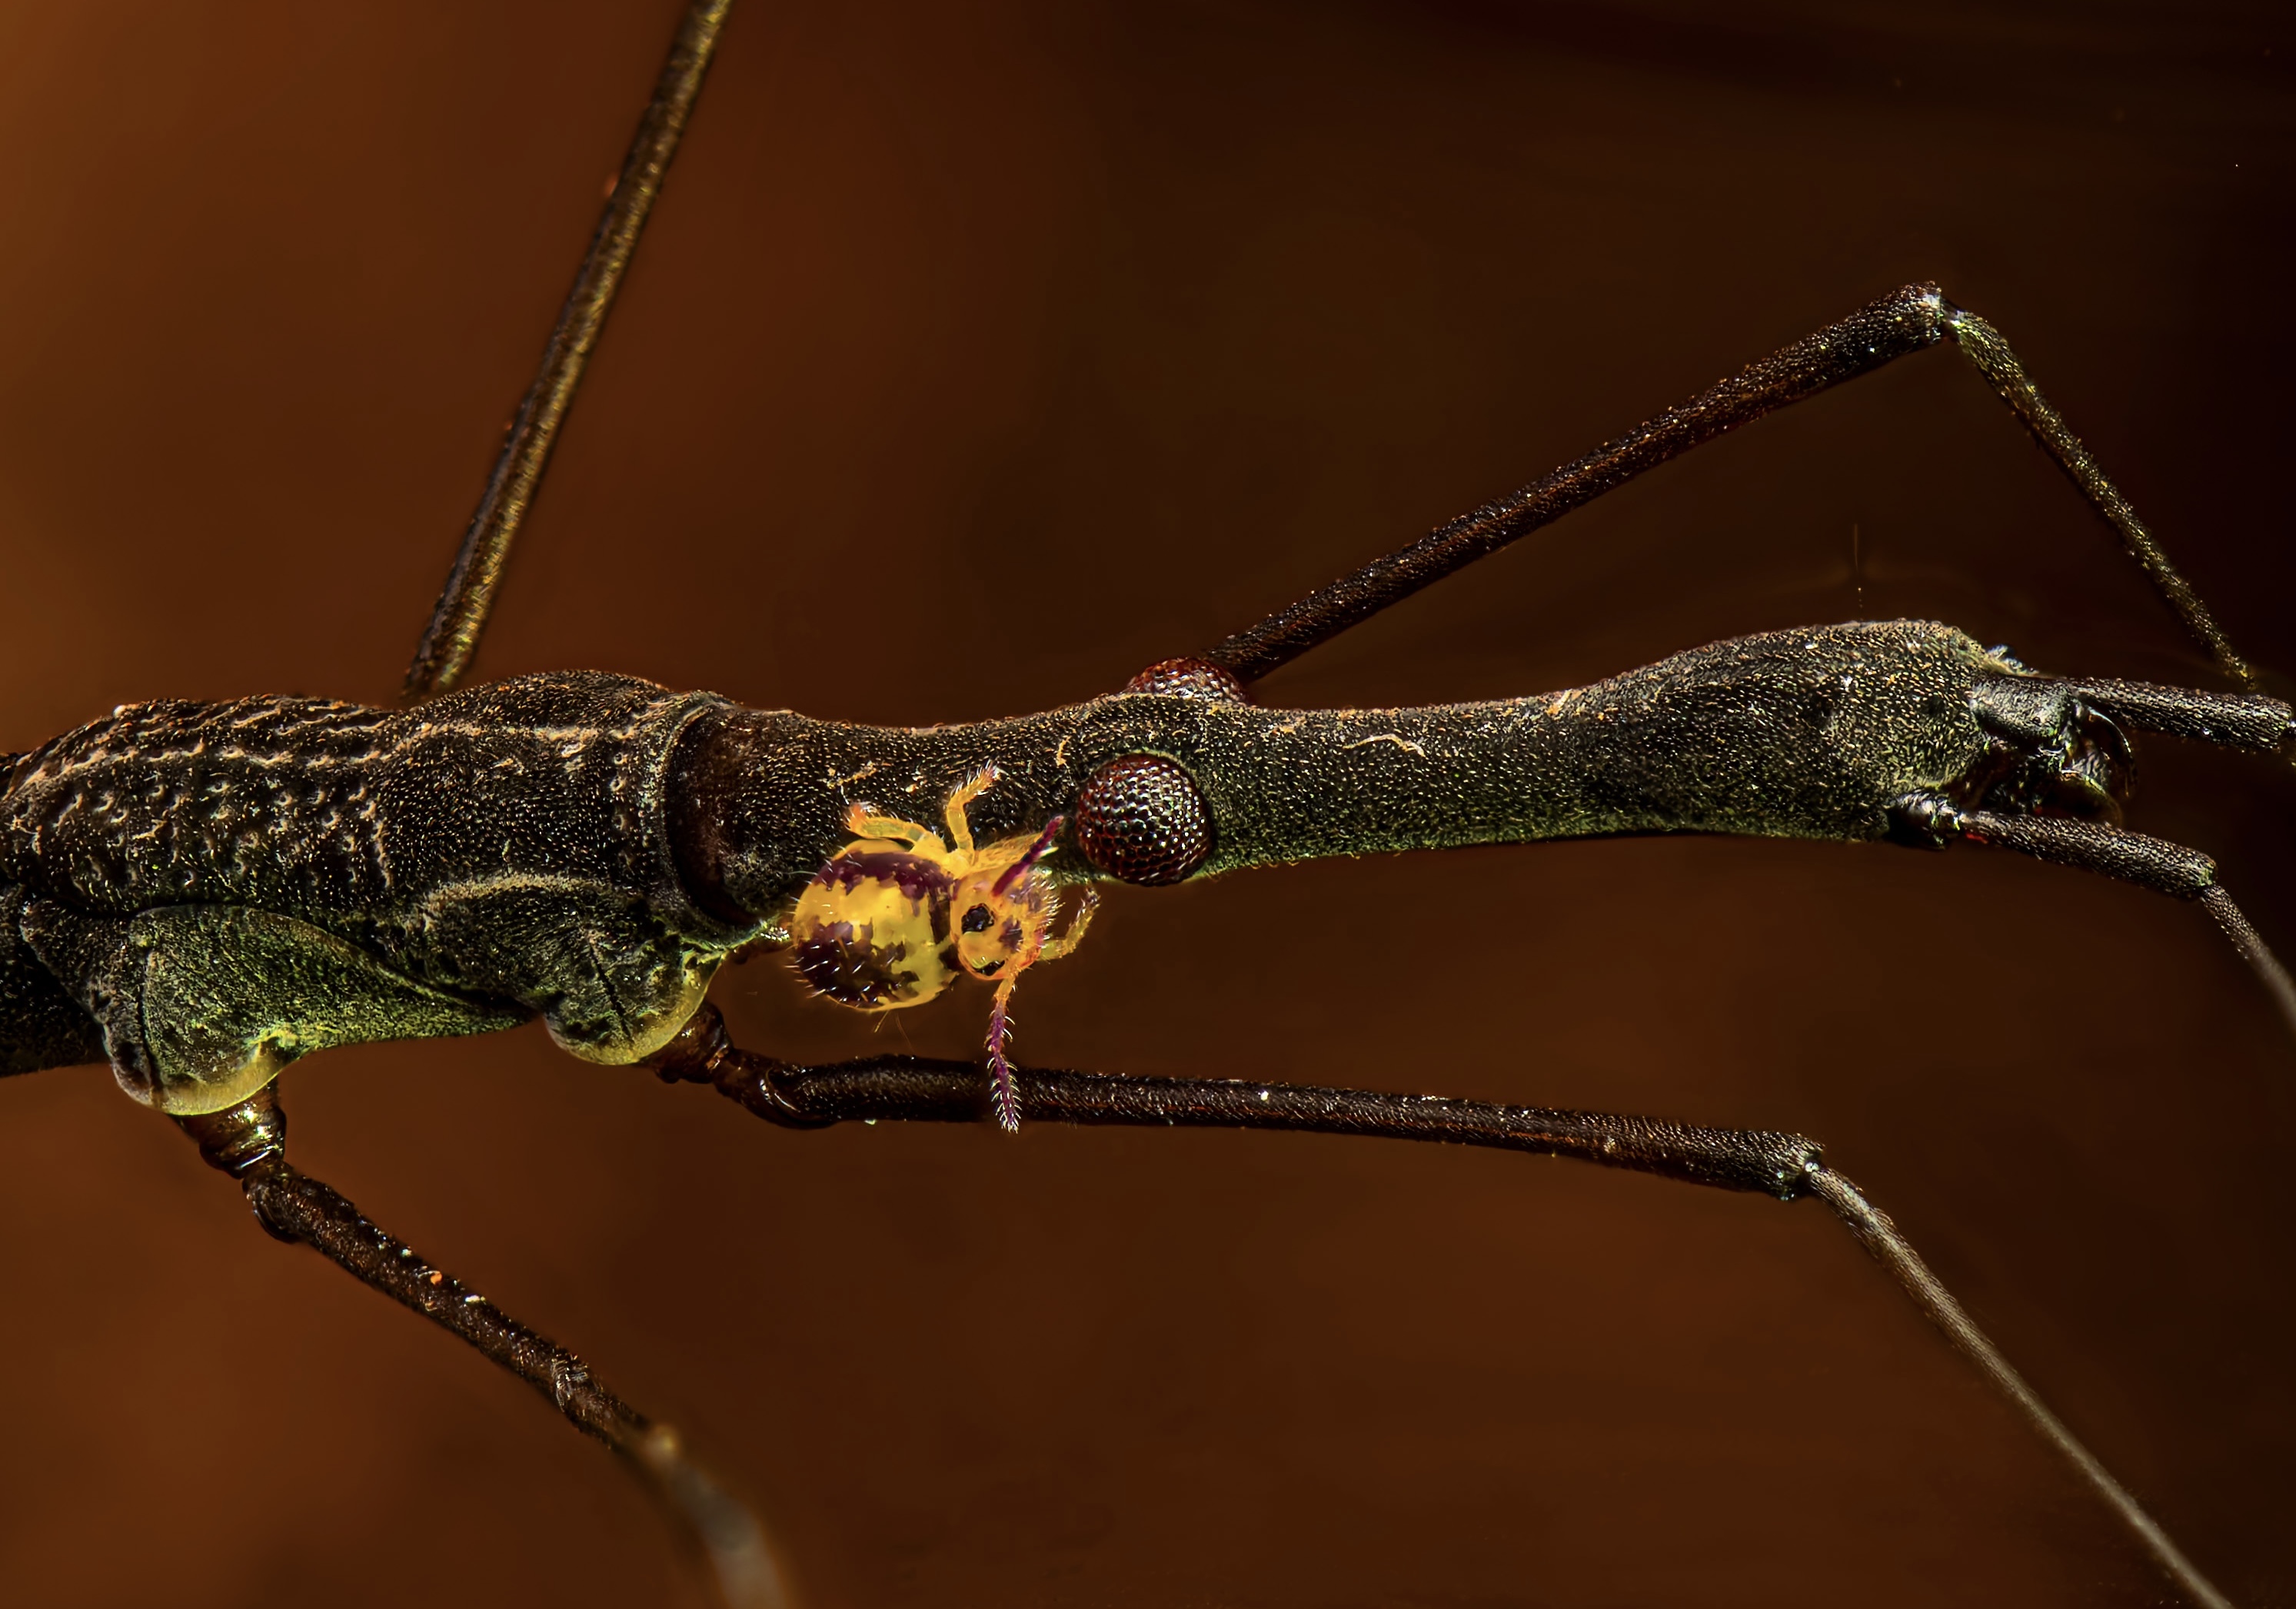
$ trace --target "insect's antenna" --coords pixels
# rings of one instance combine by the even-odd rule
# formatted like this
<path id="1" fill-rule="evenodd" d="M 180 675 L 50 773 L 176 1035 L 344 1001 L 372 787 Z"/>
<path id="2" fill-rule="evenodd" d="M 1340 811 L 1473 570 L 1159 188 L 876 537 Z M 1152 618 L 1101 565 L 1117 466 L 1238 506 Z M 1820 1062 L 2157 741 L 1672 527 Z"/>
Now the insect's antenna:
<path id="1" fill-rule="evenodd" d="M 997 1125 L 1008 1133 L 1017 1133 L 1021 1126 L 1020 1103 L 1013 1072 L 1006 1053 L 1011 1027 L 1010 1003 L 1016 980 L 1029 960 L 1035 959 L 1032 953 L 1013 966 L 996 987 L 987 1041 L 988 1061 L 991 1076 L 991 1106 Z"/>
<path id="2" fill-rule="evenodd" d="M 732 0 L 693 0 L 672 47 L 537 370 L 506 437 L 405 681 L 404 694 L 413 701 L 451 689 L 467 669 L 486 624 L 512 539 L 531 503 L 591 352 L 594 347 L 702 84 Z"/>
<path id="3" fill-rule="evenodd" d="M 991 1106 L 996 1122 L 1006 1132 L 1017 1132 L 1021 1125 L 1020 1102 L 1007 1050 L 1012 1027 L 1011 1001 L 1019 977 L 1044 954 L 1046 912 L 1027 916 L 1025 944 L 1006 968 L 996 991 L 986 1045 L 991 1083 Z M 1062 814 L 1052 818 L 1022 857 L 1001 875 L 991 889 L 992 897 L 1002 898 L 1047 854 L 1066 820 Z"/>
<path id="4" fill-rule="evenodd" d="M 1001 875 L 992 886 L 991 893 L 994 897 L 1003 898 L 1012 887 L 1026 876 L 1052 847 L 1054 839 L 1066 822 L 1066 815 L 1054 815 L 1047 823 L 1027 852 Z"/>
<path id="5" fill-rule="evenodd" d="M 1939 796 L 1919 796 L 1898 805 L 1906 819 L 1926 831 L 2010 849 L 2053 863 L 2087 870 L 2203 905 L 2272 997 L 2292 1034 L 2296 1033 L 2296 983 L 2217 879 L 2217 863 L 2205 854 L 2175 843 L 2100 823 L 2049 816 L 2005 814 L 1959 808 Z"/>
<path id="6" fill-rule="evenodd" d="M 991 1105 L 997 1124 L 1008 1133 L 1016 1133 L 1021 1126 L 1021 1108 L 1014 1073 L 1006 1054 L 1012 1029 L 1011 1001 L 1020 976 L 1039 959 L 1044 948 L 1044 928 L 1041 920 L 1030 921 L 1024 947 L 1014 958 L 996 986 L 987 1041 L 988 1059 L 991 1074 Z"/>

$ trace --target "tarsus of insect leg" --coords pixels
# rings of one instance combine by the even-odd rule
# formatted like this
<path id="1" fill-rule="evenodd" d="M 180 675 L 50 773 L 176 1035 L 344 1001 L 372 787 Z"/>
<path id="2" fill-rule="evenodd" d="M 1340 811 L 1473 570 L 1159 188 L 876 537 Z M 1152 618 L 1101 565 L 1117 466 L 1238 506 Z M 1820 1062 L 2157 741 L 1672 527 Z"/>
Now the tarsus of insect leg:
<path id="1" fill-rule="evenodd" d="M 2035 384 L 2000 332 L 1985 319 L 1947 303 L 1946 326 L 1956 344 L 2095 510 L 2120 535 L 2124 546 L 2193 636 L 2229 678 L 2254 690 L 2261 690 L 2258 674 L 2234 651 L 2218 623 L 2129 505 Z"/>
<path id="2" fill-rule="evenodd" d="M 1724 433 L 1948 339 L 1956 344 L 2101 516 L 2112 527 L 2169 606 L 2228 676 L 2255 687 L 2256 674 L 2232 649 L 2219 625 L 2050 404 L 1992 325 L 1949 302 L 1935 284 L 1907 286 L 1776 352 L 1524 487 L 1447 523 L 1427 535 L 1364 566 L 1211 649 L 1201 657 L 1250 683 L 1338 633 L 1649 470 Z"/>
<path id="3" fill-rule="evenodd" d="M 570 1423 L 624 1457 L 709 1562 L 727 1609 L 790 1609 L 791 1601 L 755 1517 L 686 1456 L 676 1430 L 648 1418 L 597 1381 L 579 1358 L 505 1313 L 375 1224 L 332 1188 L 291 1166 L 284 1158 L 285 1118 L 272 1089 L 222 1113 L 178 1120 L 211 1164 L 238 1179 L 261 1226 L 276 1238 L 311 1246 L 369 1287 L 428 1319 L 543 1393 Z"/>
<path id="4" fill-rule="evenodd" d="M 2271 992 L 2292 1033 L 2296 1033 L 2296 983 L 2259 935 L 2220 885 L 2210 887 L 2198 897 L 2238 952 Z"/>
<path id="5" fill-rule="evenodd" d="M 1958 808 L 1941 797 L 1926 797 L 1900 806 L 1931 830 L 1951 833 L 1977 843 L 2010 849 L 2049 862 L 2090 871 L 2202 905 L 2271 996 L 2291 1033 L 2296 1035 L 2296 983 L 2219 882 L 2214 860 L 2199 850 L 2103 823 L 2035 815 L 2017 815 Z"/>
<path id="6" fill-rule="evenodd" d="M 2162 1571 L 2191 1601 L 2205 1609 L 2232 1609 L 2231 1601 L 2203 1575 L 2158 1523 L 2042 1401 L 1937 1278 L 1886 1214 L 1872 1205 L 1854 1184 L 1819 1164 L 1809 1170 L 1808 1189 L 1829 1205 L 1860 1245 L 1890 1272 L 1922 1311 L 2018 1410 L 2038 1434 L 2063 1458 L 2136 1537 Z"/>
<path id="7" fill-rule="evenodd" d="M 453 688 L 467 668 L 483 632 L 510 549 L 539 485 L 557 437 L 700 92 L 732 0 L 694 0 L 686 12 L 529 388 L 521 404 L 408 671 L 404 690 L 410 701 Z"/>
<path id="8" fill-rule="evenodd" d="M 1821 1147 L 1799 1134 L 1704 1128 L 1641 1117 L 1541 1109 L 1436 1097 L 1240 1081 L 1131 1077 L 1014 1067 L 1012 1074 L 1022 1114 L 1030 1121 L 1076 1124 L 1250 1128 L 1457 1143 L 1567 1157 L 1717 1188 L 1767 1194 L 1786 1202 L 1814 1194 L 1825 1202 L 1930 1319 L 2104 1501 L 2182 1593 L 2204 1609 L 2229 1609 L 2229 1603 L 2011 1367 L 1888 1219 L 1824 1162 Z M 786 1127 L 816 1128 L 844 1121 L 980 1122 L 985 1114 L 978 1070 L 965 1062 L 902 1057 L 871 1058 L 817 1067 L 796 1067 L 734 1048 L 714 1008 L 706 1006 L 650 1064 L 665 1081 L 707 1083 L 755 1115 Z"/>

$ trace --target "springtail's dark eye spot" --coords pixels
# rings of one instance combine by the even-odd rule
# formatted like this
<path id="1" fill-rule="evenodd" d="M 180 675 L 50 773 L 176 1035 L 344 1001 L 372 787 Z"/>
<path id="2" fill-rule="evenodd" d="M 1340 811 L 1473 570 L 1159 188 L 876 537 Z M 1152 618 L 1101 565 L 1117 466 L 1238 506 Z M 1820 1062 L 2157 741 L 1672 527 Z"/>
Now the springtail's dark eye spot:
<path id="1" fill-rule="evenodd" d="M 1002 970 L 1005 963 L 1004 960 L 999 959 L 977 964 L 976 970 L 979 976 L 985 977 L 993 976 Z"/>
<path id="2" fill-rule="evenodd" d="M 966 934 L 977 934 L 987 931 L 992 924 L 993 917 L 990 908 L 984 904 L 976 904 L 966 911 L 962 919 L 961 930 Z"/>
<path id="3" fill-rule="evenodd" d="M 1080 793 L 1075 816 L 1074 837 L 1081 854 L 1095 869 L 1126 882 L 1152 886 L 1178 883 L 1201 865 L 1212 851 L 1213 837 L 1210 811 L 1193 777 L 1185 767 L 1164 756 L 1136 755 L 1112 761 L 1093 774 Z"/>

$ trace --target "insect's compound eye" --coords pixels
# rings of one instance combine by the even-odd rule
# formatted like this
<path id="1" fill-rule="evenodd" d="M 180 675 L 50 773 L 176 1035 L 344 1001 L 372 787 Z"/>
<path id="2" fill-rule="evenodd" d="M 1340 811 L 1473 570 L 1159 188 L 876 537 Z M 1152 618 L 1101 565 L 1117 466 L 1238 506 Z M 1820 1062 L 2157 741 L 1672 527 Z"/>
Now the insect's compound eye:
<path id="1" fill-rule="evenodd" d="M 1201 865 L 1212 851 L 1213 834 L 1210 811 L 1190 772 L 1177 762 L 1160 755 L 1135 755 L 1111 761 L 1095 772 L 1079 794 L 1073 827 L 1078 849 L 1093 867 L 1122 881 L 1150 886 L 1178 883 Z"/>
<path id="2" fill-rule="evenodd" d="M 990 908 L 985 904 L 975 904 L 964 912 L 961 923 L 961 931 L 966 934 L 978 934 L 985 932 L 990 927 L 994 919 Z"/>
<path id="3" fill-rule="evenodd" d="M 1227 666 L 1215 666 L 1210 658 L 1160 658 L 1124 684 L 1128 693 L 1167 693 L 1177 698 L 1201 698 L 1209 702 L 1226 702 L 1230 705 L 1249 705 L 1252 698 Z"/>
<path id="4" fill-rule="evenodd" d="M 1242 683 L 1232 672 L 1207 661 L 1193 658 L 1176 658 L 1157 662 L 1133 677 L 1123 689 L 1125 692 L 1158 694 L 1193 698 L 1208 701 L 1250 702 L 1249 696 Z"/>

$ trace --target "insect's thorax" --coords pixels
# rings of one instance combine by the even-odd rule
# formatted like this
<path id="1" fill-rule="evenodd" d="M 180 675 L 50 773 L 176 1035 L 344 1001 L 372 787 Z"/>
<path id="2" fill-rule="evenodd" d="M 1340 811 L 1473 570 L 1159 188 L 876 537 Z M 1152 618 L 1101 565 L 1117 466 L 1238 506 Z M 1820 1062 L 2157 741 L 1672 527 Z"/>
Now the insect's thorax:
<path id="1" fill-rule="evenodd" d="M 23 757 L 0 804 L 1 914 L 13 936 L 101 1027 L 105 1049 L 130 1091 L 179 1113 L 219 1109 L 258 1088 L 293 1057 L 328 1043 L 486 1031 L 540 1013 L 565 1048 L 591 1060 L 627 1061 L 647 1055 L 692 1014 L 718 960 L 750 930 L 696 910 L 680 887 L 663 818 L 662 779 L 678 734 L 712 699 L 620 677 L 580 674 L 498 682 L 403 712 L 282 698 L 130 706 Z"/>

